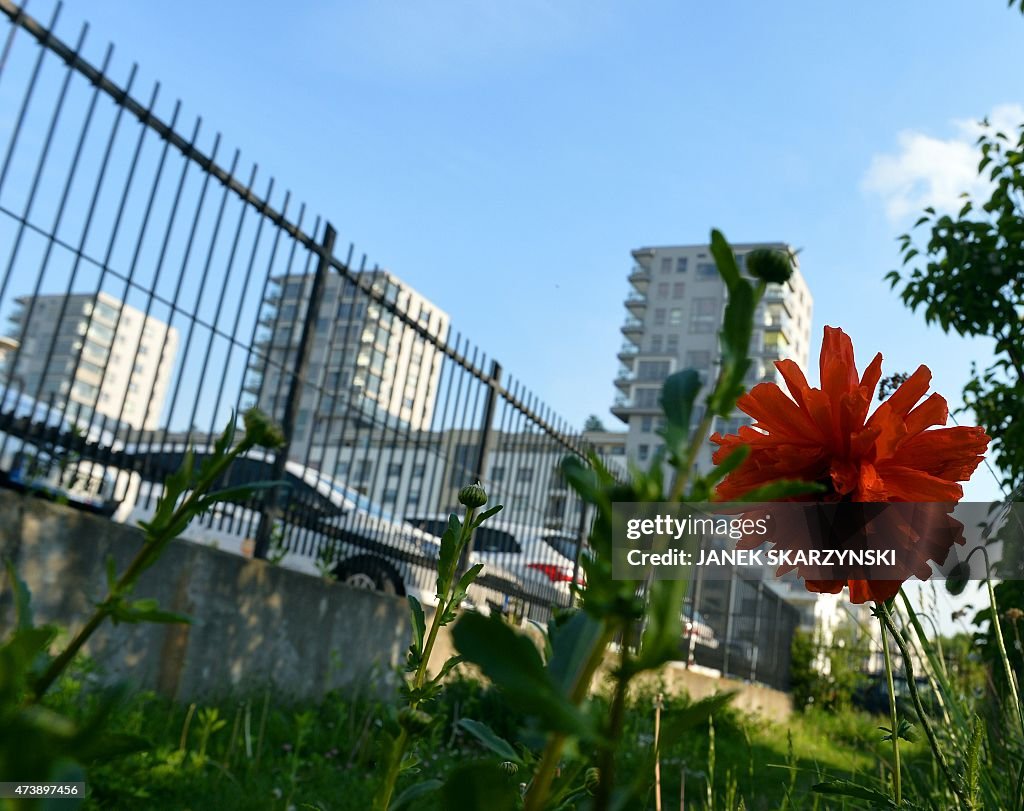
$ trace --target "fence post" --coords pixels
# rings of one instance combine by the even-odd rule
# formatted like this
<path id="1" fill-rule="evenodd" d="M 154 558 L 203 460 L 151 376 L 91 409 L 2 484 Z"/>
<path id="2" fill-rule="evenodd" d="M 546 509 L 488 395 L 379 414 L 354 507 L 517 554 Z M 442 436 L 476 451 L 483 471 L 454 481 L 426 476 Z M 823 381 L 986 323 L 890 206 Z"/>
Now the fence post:
<path id="1" fill-rule="evenodd" d="M 725 638 L 723 643 L 724 647 L 722 673 L 725 678 L 729 675 L 729 666 L 731 642 L 734 629 L 733 625 L 735 608 L 734 604 L 735 598 L 735 588 L 737 576 L 735 569 L 730 569 L 730 575 L 726 608 L 725 627 L 724 634 Z"/>
<path id="2" fill-rule="evenodd" d="M 285 476 L 285 467 L 291 448 L 294 429 L 308 367 L 327 276 L 330 270 L 336 236 L 336 231 L 328 221 L 321 245 L 312 288 L 306 311 L 298 352 L 287 395 L 282 421 L 285 444 L 275 452 L 270 481 L 282 481 Z M 254 546 L 254 558 L 266 558 L 269 549 L 274 522 L 280 514 L 284 495 L 283 488 L 274 488 L 264 500 Z"/>
<path id="3" fill-rule="evenodd" d="M 753 647 L 751 659 L 750 677 L 750 681 L 757 681 L 757 671 L 759 660 L 759 652 L 761 644 L 761 605 L 763 596 L 764 584 L 764 580 L 757 580 L 755 609 L 754 614 L 754 628 L 752 636 L 753 642 Z"/>
<path id="4" fill-rule="evenodd" d="M 477 451 L 477 456 L 474 466 L 474 480 L 482 482 L 485 477 L 486 465 L 492 439 L 492 427 L 494 413 L 496 409 L 499 392 L 502 367 L 497 361 L 492 360 L 490 373 L 486 381 L 488 388 L 480 432 L 480 439 Z M 458 565 L 458 572 L 459 576 L 466 571 L 473 544 L 472 535 L 463 550 Z"/>

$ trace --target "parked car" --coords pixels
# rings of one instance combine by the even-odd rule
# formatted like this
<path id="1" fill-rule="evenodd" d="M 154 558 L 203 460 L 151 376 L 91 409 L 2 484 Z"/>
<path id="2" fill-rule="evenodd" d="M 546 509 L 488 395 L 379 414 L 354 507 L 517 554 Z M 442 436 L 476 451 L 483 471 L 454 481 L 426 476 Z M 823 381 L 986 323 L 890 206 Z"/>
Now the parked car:
<path id="1" fill-rule="evenodd" d="M 17 490 L 62 503 L 78 509 L 107 516 L 111 515 L 117 507 L 114 497 L 114 481 L 103 466 L 83 458 L 64 444 L 71 439 L 95 443 L 102 440 L 112 441 L 108 431 L 101 434 L 98 427 L 80 426 L 66 417 L 62 410 L 45 404 L 9 387 L 2 387 L 0 413 L 13 424 L 18 424 L 30 439 L 24 439 L 15 432 L 0 431 L 0 483 Z"/>
<path id="2" fill-rule="evenodd" d="M 490 567 L 499 567 L 509 571 L 522 585 L 525 597 L 536 606 L 567 605 L 572 603 L 574 579 L 576 590 L 586 586 L 583 570 L 576 565 L 575 556 L 580 541 L 577 537 L 563 532 L 492 518 L 474 533 L 473 548 L 474 558 Z M 426 516 L 409 516 L 406 520 L 419 529 L 431 534 L 441 534 L 447 523 L 447 515 L 434 514 Z"/>
<path id="3" fill-rule="evenodd" d="M 691 610 L 684 605 L 683 614 L 683 637 L 685 641 L 693 640 L 694 644 L 701 645 L 714 649 L 719 648 L 719 642 L 715 635 L 713 630 L 699 610 Z"/>
<path id="4" fill-rule="evenodd" d="M 436 565 L 440 549 L 440 537 L 404 521 L 341 482 L 293 461 L 285 464 L 286 492 L 282 514 L 272 529 L 273 555 L 282 566 L 313 574 L 330 573 L 346 585 L 398 596 L 414 595 L 424 605 L 436 604 Z M 257 504 L 222 503 L 209 514 L 193 521 L 183 537 L 251 557 L 261 516 Z M 130 488 L 130 507 L 120 511 L 114 518 L 133 524 L 153 516 L 165 476 L 180 466 L 185 450 L 180 446 L 150 454 L 151 464 L 141 473 L 133 473 L 135 488 Z M 236 486 L 272 478 L 270 457 L 254 450 L 246 457 L 235 459 L 222 486 Z M 466 606 L 484 611 L 508 609 L 510 602 L 505 592 L 484 584 L 474 584 L 468 593 Z M 509 583 L 508 591 L 514 591 L 519 584 L 509 571 L 474 554 L 470 563 L 487 562 L 486 573 Z M 201 461 L 203 449 L 197 450 L 197 461 Z M 133 449 L 142 454 L 150 449 Z"/>

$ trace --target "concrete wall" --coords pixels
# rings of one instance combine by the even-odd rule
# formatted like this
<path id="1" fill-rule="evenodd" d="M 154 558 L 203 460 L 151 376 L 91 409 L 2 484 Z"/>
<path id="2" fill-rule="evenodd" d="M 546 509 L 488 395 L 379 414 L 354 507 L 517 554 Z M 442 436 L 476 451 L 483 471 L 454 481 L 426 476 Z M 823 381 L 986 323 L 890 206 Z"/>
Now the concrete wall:
<path id="1" fill-rule="evenodd" d="M 298 696 L 310 696 L 352 682 L 377 684 L 384 690 L 395 678 L 393 667 L 402 661 L 411 638 L 406 600 L 351 588 L 186 541 L 174 541 L 157 564 L 142 576 L 134 596 L 157 599 L 162 608 L 187 614 L 194 620 L 190 625 L 103 625 L 86 649 L 113 681 L 125 681 L 185 700 L 235 687 L 262 686 L 269 681 Z M 105 596 L 104 562 L 111 554 L 122 572 L 143 540 L 138 529 L 0 489 L 0 557 L 10 557 L 32 592 L 36 621 L 51 621 L 75 630 L 90 613 L 93 603 Z M 721 689 L 739 689 L 736 706 L 774 718 L 784 717 L 790 710 L 789 696 L 767 688 L 701 676 L 678 666 L 659 674 L 667 691 L 688 690 L 696 699 Z M 0 593 L 0 634 L 5 634 L 13 620 L 10 593 L 4 578 Z M 435 647 L 434 663 L 443 662 L 452 652 L 451 639 L 443 630 Z"/>

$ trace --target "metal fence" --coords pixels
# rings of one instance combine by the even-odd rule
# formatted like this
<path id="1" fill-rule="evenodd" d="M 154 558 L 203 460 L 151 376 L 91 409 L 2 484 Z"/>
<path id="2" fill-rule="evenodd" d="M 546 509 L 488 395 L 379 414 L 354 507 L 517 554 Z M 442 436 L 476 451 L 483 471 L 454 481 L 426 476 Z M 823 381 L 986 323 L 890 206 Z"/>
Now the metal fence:
<path id="1" fill-rule="evenodd" d="M 310 571 L 330 571 L 351 583 L 397 593 L 432 593 L 437 536 L 460 486 L 479 479 L 506 511 L 475 537 L 474 553 L 488 568 L 474 601 L 544 619 L 553 605 L 568 605 L 588 524 L 587 513 L 558 471 L 563 456 L 588 452 L 582 437 L 453 327 L 447 314 L 395 276 L 339 245 L 336 230 L 221 142 L 160 95 L 160 86 L 139 87 L 135 65 L 123 76 L 111 77 L 112 45 L 89 57 L 85 25 L 70 44 L 54 33 L 60 8 L 43 24 L 9 0 L 0 0 L 7 27 L 0 64 L 0 316 L 11 325 L 0 342 L 0 471 L 7 485 L 45 490 L 129 523 L 151 514 L 165 478 L 191 445 L 202 451 L 235 412 L 257 404 L 283 424 L 289 444 L 277 454 L 253 454 L 232 470 L 232 483 L 283 478 L 293 486 L 263 500 L 222 506 L 190 527 L 192 538 Z"/>

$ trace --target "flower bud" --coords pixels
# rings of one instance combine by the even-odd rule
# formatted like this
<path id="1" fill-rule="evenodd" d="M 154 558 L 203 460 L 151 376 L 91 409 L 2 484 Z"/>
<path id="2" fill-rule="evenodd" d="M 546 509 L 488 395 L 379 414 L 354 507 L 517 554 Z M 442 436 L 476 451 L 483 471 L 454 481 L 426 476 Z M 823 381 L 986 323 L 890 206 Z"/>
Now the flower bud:
<path id="1" fill-rule="evenodd" d="M 480 508 L 487 503 L 487 495 L 484 489 L 478 481 L 477 483 L 463 487 L 458 494 L 458 501 L 464 506 L 470 509 Z"/>
<path id="2" fill-rule="evenodd" d="M 285 442 L 285 437 L 282 429 L 267 415 L 258 408 L 254 407 L 247 410 L 242 416 L 246 431 L 246 438 L 255 445 L 268 449 L 272 449 L 282 446 Z"/>
<path id="3" fill-rule="evenodd" d="M 789 280 L 793 272 L 794 266 L 793 256 L 788 251 L 776 249 L 761 248 L 751 251 L 746 258 L 746 267 L 753 276 L 766 282 L 779 283 L 784 283 Z"/>

